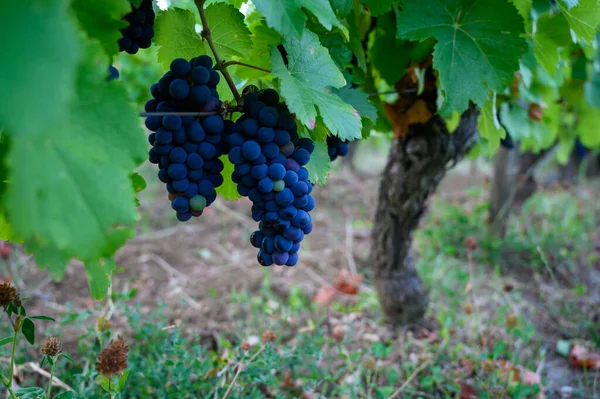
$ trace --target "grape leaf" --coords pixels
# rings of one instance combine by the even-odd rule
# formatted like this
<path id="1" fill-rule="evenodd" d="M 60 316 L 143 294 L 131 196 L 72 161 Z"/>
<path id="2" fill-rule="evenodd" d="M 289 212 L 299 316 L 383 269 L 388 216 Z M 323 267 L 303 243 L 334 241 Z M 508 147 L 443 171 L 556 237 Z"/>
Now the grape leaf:
<path id="1" fill-rule="evenodd" d="M 103 299 L 111 285 L 112 275 L 117 266 L 112 258 L 98 259 L 100 260 L 85 263 L 85 268 L 88 279 L 88 283 L 91 297 L 98 300 Z"/>
<path id="2" fill-rule="evenodd" d="M 558 106 L 554 105 L 547 109 L 545 109 L 542 121 L 537 121 L 530 118 L 526 109 L 516 105 L 511 106 L 507 103 L 503 103 L 500 112 L 502 122 L 513 139 L 521 142 L 521 146 L 523 150 L 530 150 L 537 152 L 552 145 L 555 140 L 558 133 L 559 121 L 559 117 Z"/>
<path id="3" fill-rule="evenodd" d="M 600 120 L 600 108 L 592 107 L 586 104 L 583 104 L 580 111 L 578 123 L 576 129 L 581 141 L 586 147 L 591 148 L 600 145 L 600 135 L 598 132 L 598 123 Z"/>
<path id="4" fill-rule="evenodd" d="M 302 36 L 307 18 L 303 10 L 304 9 L 308 10 L 316 17 L 320 24 L 328 30 L 335 26 L 344 29 L 337 18 L 328 0 L 254 0 L 253 2 L 257 10 L 261 12 L 265 17 L 269 26 L 281 33 L 285 38 L 298 38 Z"/>
<path id="5" fill-rule="evenodd" d="M 423 0 L 419 2 L 405 2 L 398 21 L 398 34 L 403 38 L 411 40 L 421 40 L 433 37 L 438 41 L 434 48 L 433 67 L 439 71 L 440 86 L 445 96 L 445 102 L 440 110 L 441 115 L 448 116 L 455 110 L 461 113 L 467 109 L 470 99 L 480 106 L 484 105 L 489 96 L 489 90 L 500 92 L 512 81 L 514 72 L 519 68 L 519 59 L 526 49 L 526 41 L 519 36 L 524 32 L 523 21 L 514 6 L 506 0 L 487 2 L 468 0 L 460 0 L 444 3 L 437 0 Z"/>
<path id="6" fill-rule="evenodd" d="M 251 49 L 245 53 L 244 61 L 252 65 L 266 69 L 270 69 L 270 50 L 271 46 L 276 46 L 281 43 L 281 38 L 278 32 L 267 26 L 265 20 L 261 19 L 250 25 L 252 44 Z M 251 79 L 269 79 L 273 78 L 271 74 L 256 69 L 244 67 L 235 68 L 235 76 L 240 78 Z"/>
<path id="7" fill-rule="evenodd" d="M 367 69 L 365 52 L 363 46 L 362 41 L 362 37 L 360 27 L 360 22 L 361 14 L 356 12 L 355 10 L 351 10 L 353 11 L 348 15 L 347 20 L 348 29 L 349 33 L 349 46 L 352 51 L 356 57 L 358 66 L 361 70 L 366 71 Z"/>
<path id="8" fill-rule="evenodd" d="M 569 24 L 571 28 L 578 38 L 588 43 L 592 43 L 597 28 L 600 23 L 600 0 L 579 0 L 576 6 L 574 1 L 558 0 L 557 4 L 562 13 Z"/>
<path id="9" fill-rule="evenodd" d="M 511 1 L 525 21 L 529 21 L 530 14 L 532 7 L 532 0 L 511 0 Z"/>
<path id="10" fill-rule="evenodd" d="M 0 32 L 3 62 L 0 64 L 0 125 L 6 130 L 18 135 L 35 134 L 65 117 L 68 111 L 68 102 L 73 95 L 75 82 L 74 77 L 80 53 L 80 46 L 77 29 L 69 14 L 68 2 L 62 1 L 11 1 L 3 4 L 0 14 Z"/>
<path id="11" fill-rule="evenodd" d="M 368 119 L 374 123 L 377 121 L 377 111 L 374 105 L 370 101 L 366 93 L 358 89 L 352 88 L 347 85 L 337 91 L 337 93 L 340 97 L 344 101 L 352 106 L 357 110 L 360 117 L 364 119 Z"/>
<path id="12" fill-rule="evenodd" d="M 538 18 L 536 31 L 533 37 L 534 54 L 538 62 L 545 70 L 551 74 L 555 73 L 559 60 L 559 52 L 557 48 L 567 46 L 572 42 L 569 25 L 562 14 L 551 14 L 545 13 Z"/>
<path id="13" fill-rule="evenodd" d="M 135 110 L 128 100 L 128 93 L 119 81 L 106 82 L 106 67 L 108 60 L 99 45 L 89 42 L 87 55 L 77 74 L 76 98 L 72 100 L 69 115 L 58 123 L 49 125 L 37 135 L 13 135 L 7 162 L 11 174 L 5 202 L 8 220 L 15 233 L 23 238 L 41 265 L 48 263 L 43 256 L 47 252 L 53 254 L 50 265 L 55 267 L 54 260 L 58 257 L 76 257 L 86 261 L 110 255 L 134 233 L 133 226 L 137 220 L 134 191 L 129 176 L 137 164 L 145 158 L 147 145 Z"/>
<path id="14" fill-rule="evenodd" d="M 84 0 L 74 0 L 72 3 L 72 8 L 82 27 L 89 37 L 99 41 L 108 55 L 111 56 L 119 52 L 118 40 L 123 36 L 119 30 L 129 25 L 127 21 L 121 19 L 132 10 L 131 3 L 127 0 L 105 0 L 100 2 Z"/>
<path id="15" fill-rule="evenodd" d="M 373 16 L 378 16 L 390 11 L 395 0 L 362 0 L 367 6 Z"/>
<path id="16" fill-rule="evenodd" d="M 390 12 L 379 17 L 374 30 L 372 44 L 369 49 L 369 53 L 372 64 L 386 82 L 391 85 L 395 84 L 405 73 L 405 68 L 411 59 L 408 50 L 408 42 L 400 40 L 394 35 L 389 33 L 397 31 L 396 20 L 394 14 Z"/>
<path id="17" fill-rule="evenodd" d="M 176 58 L 190 59 L 206 53 L 205 46 L 200 36 L 195 29 L 196 22 L 194 15 L 191 11 L 178 8 L 169 8 L 168 10 L 160 12 L 157 16 L 155 22 L 155 35 L 154 42 L 158 48 L 158 61 L 162 66 L 164 70 L 168 70 L 171 62 Z"/>
<path id="18" fill-rule="evenodd" d="M 491 152 L 495 152 L 500 143 L 500 140 L 506 138 L 506 132 L 498 120 L 496 105 L 496 95 L 493 93 L 483 107 L 481 107 L 478 122 L 478 128 L 480 137 L 486 139 L 489 145 Z"/>
<path id="19" fill-rule="evenodd" d="M 216 3 L 206 8 L 205 12 L 211 32 L 212 39 L 218 50 L 219 54 L 224 60 L 233 57 L 244 57 L 252 47 L 252 42 L 250 38 L 250 31 L 244 22 L 244 16 L 239 10 L 232 6 L 221 3 Z"/>
<path id="20" fill-rule="evenodd" d="M 345 79 L 323 46 L 321 46 L 316 35 L 306 30 L 300 39 L 285 38 L 284 45 L 288 53 L 289 69 L 285 65 L 281 56 L 275 47 L 271 50 L 272 70 L 273 74 L 281 80 L 281 94 L 285 98 L 289 108 L 304 125 L 314 128 L 317 116 L 317 109 L 325 124 L 330 131 L 341 138 L 350 140 L 361 137 L 361 124 L 360 117 L 357 111 L 339 97 L 331 92 L 328 87 L 338 88 L 345 85 Z"/>
<path id="21" fill-rule="evenodd" d="M 309 173 L 309 180 L 313 183 L 323 186 L 326 182 L 330 169 L 331 164 L 327 149 L 327 145 L 326 142 L 315 142 L 315 149 L 311 155 L 311 158 L 306 167 Z"/>
<path id="22" fill-rule="evenodd" d="M 319 35 L 322 45 L 327 48 L 331 57 L 341 71 L 350 65 L 352 58 L 352 52 L 342 34 L 337 31 L 333 32 L 326 32 Z"/>
<path id="23" fill-rule="evenodd" d="M 340 19 L 342 19 L 346 17 L 350 12 L 352 8 L 353 2 L 353 0 L 330 0 L 331 5 L 335 13 L 338 17 Z"/>
<path id="24" fill-rule="evenodd" d="M 240 8 L 242 4 L 246 2 L 246 0 L 208 0 L 205 5 L 207 6 L 216 3 L 228 3 L 239 9 Z"/>
<path id="25" fill-rule="evenodd" d="M 225 200 L 229 200 L 234 201 L 242 197 L 237 190 L 237 185 L 232 181 L 231 177 L 234 170 L 234 165 L 231 163 L 226 155 L 220 157 L 220 158 L 224 165 L 224 168 L 222 172 L 222 176 L 224 177 L 224 183 L 216 189 L 217 194 L 221 195 Z"/>

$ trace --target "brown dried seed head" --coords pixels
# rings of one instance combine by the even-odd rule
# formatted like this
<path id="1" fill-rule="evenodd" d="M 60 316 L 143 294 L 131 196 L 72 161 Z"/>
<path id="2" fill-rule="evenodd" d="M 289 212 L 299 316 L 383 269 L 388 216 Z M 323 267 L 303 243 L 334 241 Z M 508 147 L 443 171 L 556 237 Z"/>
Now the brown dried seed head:
<path id="1" fill-rule="evenodd" d="M 363 363 L 363 367 L 372 372 L 375 372 L 377 369 L 377 363 L 375 359 L 371 356 L 370 356 L 364 360 Z"/>
<path id="2" fill-rule="evenodd" d="M 110 321 L 103 316 L 101 316 L 97 319 L 96 324 L 96 330 L 99 332 L 104 332 L 109 331 L 112 327 Z"/>
<path id="3" fill-rule="evenodd" d="M 517 316 L 513 313 L 509 313 L 508 315 L 507 313 L 505 320 L 505 324 L 508 329 L 512 329 L 517 326 L 518 321 Z"/>
<path id="4" fill-rule="evenodd" d="M 240 347 L 242 350 L 247 351 L 251 349 L 251 346 L 248 341 L 245 340 L 241 342 Z"/>
<path id="5" fill-rule="evenodd" d="M 46 338 L 42 344 L 41 351 L 42 354 L 50 356 L 58 356 L 63 350 L 63 346 L 61 342 L 58 338 L 54 337 Z"/>
<path id="6" fill-rule="evenodd" d="M 474 310 L 474 307 L 472 303 L 471 303 L 468 302 L 463 305 L 463 310 L 465 313 L 466 314 L 472 314 Z"/>
<path id="7" fill-rule="evenodd" d="M 345 334 L 345 330 L 343 326 L 339 325 L 335 326 L 332 332 L 332 335 L 335 341 L 339 343 L 339 342 L 343 341 Z"/>
<path id="8" fill-rule="evenodd" d="M 109 377 L 115 374 L 121 374 L 127 367 L 127 358 L 129 349 L 124 340 L 120 335 L 117 340 L 111 341 L 108 347 L 102 350 L 98 357 L 98 362 L 96 362 L 96 370 L 101 374 L 107 377 Z"/>
<path id="9" fill-rule="evenodd" d="M 265 330 L 262 335 L 262 343 L 264 344 L 268 342 L 270 342 L 272 343 L 276 341 L 276 336 L 274 332 L 270 330 Z"/>
<path id="10" fill-rule="evenodd" d="M 18 296 L 15 288 L 11 286 L 12 285 L 8 282 L 6 283 L 0 284 L 0 305 L 1 307 L 5 307 L 16 299 L 18 298 Z"/>
<path id="11" fill-rule="evenodd" d="M 465 247 L 470 251 L 474 251 L 478 249 L 479 247 L 478 242 L 476 238 L 472 236 L 469 236 L 465 238 L 463 244 L 464 242 Z"/>
<path id="12" fill-rule="evenodd" d="M 482 367 L 484 371 L 488 374 L 489 374 L 493 373 L 496 367 L 495 366 L 494 362 L 490 359 L 485 359 L 482 363 Z"/>

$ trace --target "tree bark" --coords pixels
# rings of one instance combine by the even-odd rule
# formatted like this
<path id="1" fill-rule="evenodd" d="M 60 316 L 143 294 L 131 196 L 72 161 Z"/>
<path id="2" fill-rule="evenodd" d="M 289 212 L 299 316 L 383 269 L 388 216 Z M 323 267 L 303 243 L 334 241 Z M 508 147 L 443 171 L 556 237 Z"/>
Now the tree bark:
<path id="1" fill-rule="evenodd" d="M 531 152 L 519 153 L 517 149 L 507 149 L 501 146 L 496 153 L 490 198 L 490 207 L 488 221 L 490 231 L 498 237 L 505 237 L 509 217 L 514 204 L 522 204 L 537 191 L 538 184 L 534 176 L 534 171 L 549 153 L 553 151 L 554 146 L 535 154 Z"/>
<path id="2" fill-rule="evenodd" d="M 460 123 L 455 132 L 449 132 L 442 118 L 436 115 L 425 124 L 410 125 L 407 135 L 393 141 L 387 165 L 383 173 L 379 191 L 379 201 L 375 217 L 371 255 L 374 271 L 374 282 L 383 311 L 390 322 L 401 324 L 412 323 L 422 318 L 427 308 L 428 300 L 428 293 L 414 266 L 411 252 L 412 236 L 426 208 L 426 200 L 433 193 L 448 169 L 454 166 L 474 145 L 477 139 L 477 124 L 478 110 L 472 105 L 461 117 Z"/>

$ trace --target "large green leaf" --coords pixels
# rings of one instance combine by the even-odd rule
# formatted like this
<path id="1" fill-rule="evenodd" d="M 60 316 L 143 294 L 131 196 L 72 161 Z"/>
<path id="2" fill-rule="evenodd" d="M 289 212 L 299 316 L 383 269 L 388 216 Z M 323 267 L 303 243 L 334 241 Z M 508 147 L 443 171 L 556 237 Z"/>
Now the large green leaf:
<path id="1" fill-rule="evenodd" d="M 315 149 L 311 155 L 310 162 L 305 166 L 309 173 L 309 180 L 315 184 L 324 185 L 329 174 L 331 162 L 328 154 L 326 142 L 315 142 Z"/>
<path id="2" fill-rule="evenodd" d="M 506 0 L 488 2 L 472 0 L 457 0 L 442 2 L 438 0 L 406 1 L 398 19 L 398 34 L 403 38 L 411 40 L 421 40 L 433 37 L 438 41 L 434 48 L 434 66 L 439 72 L 440 86 L 444 93 L 446 100 L 440 112 L 448 117 L 454 110 L 460 113 L 467 109 L 470 99 L 482 107 L 489 97 L 489 90 L 500 92 L 512 81 L 514 72 L 519 68 L 519 59 L 526 49 L 526 41 L 519 36 L 524 32 L 523 20 L 513 5 Z"/>
<path id="3" fill-rule="evenodd" d="M 343 27 L 337 18 L 328 0 L 254 0 L 253 2 L 257 10 L 261 12 L 265 17 L 269 26 L 275 29 L 287 38 L 298 38 L 302 36 L 307 18 L 303 10 L 304 9 L 311 12 L 317 19 L 322 26 L 329 30 L 334 26 L 341 28 Z"/>
<path id="4" fill-rule="evenodd" d="M 559 60 L 559 48 L 567 46 L 572 42 L 569 25 L 562 14 L 548 14 L 546 13 L 538 18 L 536 31 L 533 37 L 534 54 L 539 63 L 545 70 L 551 74 L 555 73 Z"/>
<path id="5" fill-rule="evenodd" d="M 244 16 L 239 10 L 232 6 L 220 3 L 217 3 L 206 8 L 206 16 L 211 32 L 212 39 L 221 57 L 226 60 L 231 57 L 245 57 L 253 45 L 250 36 L 250 32 L 244 21 Z"/>
<path id="6" fill-rule="evenodd" d="M 75 81 L 74 77 L 80 55 L 80 45 L 78 41 L 78 32 L 69 14 L 67 0 L 44 1 L 36 0 L 3 2 L 0 13 L 0 52 L 3 60 L 0 64 L 0 126 L 13 134 L 24 135 L 37 133 L 65 117 L 68 111 L 68 103 L 74 92 Z"/>
<path id="7" fill-rule="evenodd" d="M 111 285 L 112 278 L 112 274 L 116 268 L 116 264 L 112 258 L 106 258 L 88 262 L 85 263 L 85 268 L 88 279 L 89 290 L 92 297 L 98 300 L 103 299 Z"/>
<path id="8" fill-rule="evenodd" d="M 281 80 L 281 94 L 285 98 L 289 108 L 304 125 L 313 129 L 315 125 L 318 111 L 328 129 L 335 135 L 348 140 L 361 137 L 361 123 L 359 114 L 354 108 L 330 91 L 329 87 L 338 88 L 345 85 L 345 79 L 333 61 L 324 47 L 320 45 L 318 38 L 315 34 L 306 30 L 300 39 L 294 39 L 286 38 L 284 45 L 288 55 L 289 65 L 287 69 L 277 49 L 271 49 L 272 73 Z"/>
<path id="9" fill-rule="evenodd" d="M 270 52 L 271 46 L 278 46 L 281 42 L 281 37 L 279 33 L 273 29 L 268 27 L 264 18 L 262 18 L 250 24 L 250 28 L 252 45 L 244 54 L 243 61 L 251 65 L 269 70 L 271 66 L 270 59 Z M 271 74 L 255 69 L 241 66 L 235 70 L 235 76 L 244 79 L 265 79 L 272 78 Z"/>
<path id="10" fill-rule="evenodd" d="M 513 139 L 521 142 L 521 148 L 523 151 L 530 150 L 534 152 L 538 152 L 542 149 L 550 147 L 557 137 L 559 124 L 559 106 L 553 104 L 544 110 L 542 121 L 537 121 L 530 118 L 527 109 L 516 105 L 511 105 L 505 102 L 501 107 L 500 113 L 502 122 L 506 129 Z"/>
<path id="11" fill-rule="evenodd" d="M 492 94 L 483 107 L 481 107 L 478 122 L 478 128 L 480 137 L 486 139 L 492 152 L 496 150 L 500 144 L 500 140 L 506 137 L 506 132 L 499 122 L 497 113 L 496 102 L 496 96 Z"/>
<path id="12" fill-rule="evenodd" d="M 136 111 L 128 101 L 127 92 L 119 81 L 106 82 L 106 67 L 108 60 L 98 45 L 89 45 L 87 55 L 77 74 L 76 97 L 72 100 L 68 114 L 62 121 L 49 125 L 37 135 L 14 135 L 7 162 L 11 181 L 6 194 L 6 209 L 7 217 L 15 234 L 22 237 L 41 265 L 56 267 L 56 260 L 72 257 L 88 260 L 110 255 L 132 235 L 137 216 L 135 205 L 135 195 L 129 176 L 137 164 L 145 158 L 147 146 Z"/>
<path id="13" fill-rule="evenodd" d="M 330 0 L 331 5 L 336 15 L 341 19 L 345 18 L 350 12 L 352 8 L 353 2 L 353 0 Z"/>
<path id="14" fill-rule="evenodd" d="M 372 46 L 369 49 L 369 53 L 373 67 L 378 71 L 381 77 L 391 85 L 395 84 L 405 73 L 405 68 L 411 59 L 409 50 L 410 50 L 409 42 L 398 39 L 392 32 L 396 32 L 397 28 L 395 16 L 392 12 L 379 16 L 373 34 Z"/>
<path id="15" fill-rule="evenodd" d="M 368 98 L 367 94 L 357 88 L 353 88 L 347 85 L 337 91 L 337 94 L 346 102 L 352 106 L 356 109 L 361 118 L 365 119 L 369 119 L 371 122 L 375 123 L 377 119 L 377 111 L 375 107 Z"/>
<path id="16" fill-rule="evenodd" d="M 370 11 L 373 16 L 378 16 L 390 11 L 393 4 L 397 1 L 393 0 L 363 0 L 368 7 Z"/>
<path id="17" fill-rule="evenodd" d="M 121 19 L 133 9 L 129 0 L 105 0 L 101 1 L 75 0 L 72 3 L 72 8 L 79 21 L 82 28 L 87 33 L 90 38 L 99 40 L 104 49 L 109 56 L 116 54 L 119 50 L 118 40 L 123 36 L 119 30 L 128 26 L 128 22 Z"/>
<path id="18" fill-rule="evenodd" d="M 176 58 L 190 59 L 206 53 L 206 48 L 200 36 L 195 29 L 195 16 L 191 11 L 178 8 L 169 8 L 168 10 L 160 12 L 155 21 L 155 45 L 159 47 L 158 52 L 158 61 L 162 66 L 164 70 L 168 70 L 171 62 Z"/>
<path id="19" fill-rule="evenodd" d="M 557 3 L 561 11 L 574 33 L 582 40 L 590 44 L 594 38 L 597 28 L 600 23 L 600 0 L 581 0 L 577 1 L 558 0 Z"/>
<path id="20" fill-rule="evenodd" d="M 583 104 L 580 111 L 578 123 L 576 129 L 582 143 L 586 146 L 591 148 L 600 145 L 600 134 L 598 127 L 600 120 L 600 108 L 593 107 L 586 104 Z"/>
<path id="21" fill-rule="evenodd" d="M 530 12 L 532 7 L 532 0 L 511 0 L 511 1 L 517 9 L 519 13 L 524 19 L 524 20 L 528 20 L 530 16 Z"/>

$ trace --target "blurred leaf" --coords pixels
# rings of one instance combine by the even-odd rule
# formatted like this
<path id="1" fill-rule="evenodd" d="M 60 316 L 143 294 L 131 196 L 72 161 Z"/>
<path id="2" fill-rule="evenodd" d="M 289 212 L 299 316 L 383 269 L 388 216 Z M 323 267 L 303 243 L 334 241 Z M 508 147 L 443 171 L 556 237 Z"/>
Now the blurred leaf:
<path id="1" fill-rule="evenodd" d="M 24 319 L 22 325 L 21 330 L 23 334 L 31 345 L 35 345 L 35 324 L 29 318 L 25 318 L 27 319 Z"/>

